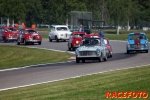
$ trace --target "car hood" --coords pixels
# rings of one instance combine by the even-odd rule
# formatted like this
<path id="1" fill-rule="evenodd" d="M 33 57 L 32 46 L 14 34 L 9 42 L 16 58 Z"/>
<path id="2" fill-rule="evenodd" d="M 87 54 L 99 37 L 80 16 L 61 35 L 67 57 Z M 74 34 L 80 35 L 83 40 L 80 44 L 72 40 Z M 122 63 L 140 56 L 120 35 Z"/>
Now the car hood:
<path id="1" fill-rule="evenodd" d="M 63 34 L 67 34 L 65 33 L 70 34 L 73 32 L 67 31 L 55 31 L 58 33 Z"/>
<path id="2" fill-rule="evenodd" d="M 99 46 L 81 46 L 77 49 L 80 51 L 96 51 L 98 48 L 100 51 L 101 47 Z"/>
<path id="3" fill-rule="evenodd" d="M 138 39 L 134 40 L 128 40 L 128 43 L 131 44 L 144 44 L 148 42 L 147 40 L 143 39 Z"/>

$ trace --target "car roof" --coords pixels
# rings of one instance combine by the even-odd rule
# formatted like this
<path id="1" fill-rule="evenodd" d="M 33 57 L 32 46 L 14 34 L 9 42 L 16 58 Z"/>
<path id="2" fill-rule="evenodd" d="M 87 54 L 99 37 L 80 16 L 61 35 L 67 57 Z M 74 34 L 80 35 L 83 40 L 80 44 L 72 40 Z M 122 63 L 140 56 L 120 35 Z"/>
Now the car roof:
<path id="1" fill-rule="evenodd" d="M 75 31 L 77 32 L 72 32 L 72 34 L 86 34 L 86 32 L 81 32 Z"/>
<path id="2" fill-rule="evenodd" d="M 139 34 L 144 34 L 145 36 L 145 32 L 131 32 L 130 35 L 133 35 L 136 34 L 134 35 Z"/>
<path id="3" fill-rule="evenodd" d="M 21 30 L 36 30 L 33 28 L 24 28 Z"/>
<path id="4" fill-rule="evenodd" d="M 4 26 L 1 28 L 14 28 L 16 27 L 10 26 Z"/>
<path id="5" fill-rule="evenodd" d="M 52 25 L 52 27 L 69 27 L 66 25 Z"/>
<path id="6" fill-rule="evenodd" d="M 100 35 L 98 34 L 87 34 L 83 36 L 85 37 L 84 38 L 97 36 L 100 37 Z"/>

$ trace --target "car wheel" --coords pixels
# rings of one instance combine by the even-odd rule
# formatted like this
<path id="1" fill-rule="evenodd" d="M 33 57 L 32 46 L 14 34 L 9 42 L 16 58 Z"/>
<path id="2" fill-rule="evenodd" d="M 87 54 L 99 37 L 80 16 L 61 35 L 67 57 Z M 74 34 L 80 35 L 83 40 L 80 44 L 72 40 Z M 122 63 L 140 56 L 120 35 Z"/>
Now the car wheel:
<path id="1" fill-rule="evenodd" d="M 86 60 L 82 59 L 82 63 L 85 63 L 85 61 Z"/>
<path id="2" fill-rule="evenodd" d="M 111 59 L 112 55 L 111 53 L 109 57 L 110 57 Z"/>
<path id="3" fill-rule="evenodd" d="M 76 57 L 76 63 L 79 63 L 80 60 Z"/>
<path id="4" fill-rule="evenodd" d="M 107 55 L 103 58 L 105 62 L 106 60 L 107 62 Z"/>
<path id="5" fill-rule="evenodd" d="M 71 49 L 68 44 L 68 50 L 71 51 Z"/>
<path id="6" fill-rule="evenodd" d="M 99 58 L 99 62 L 102 62 L 103 60 L 102 53 L 101 56 Z"/>
<path id="7" fill-rule="evenodd" d="M 3 41 L 6 42 L 8 42 L 8 38 L 7 40 L 6 37 L 3 37 Z"/>
<path id="8" fill-rule="evenodd" d="M 49 36 L 49 42 L 52 42 L 52 40 Z"/>
<path id="9" fill-rule="evenodd" d="M 109 52 L 109 58 L 113 57 L 112 56 L 112 52 Z"/>
<path id="10" fill-rule="evenodd" d="M 131 53 L 129 52 L 131 51 L 127 50 L 127 54 Z"/>
<path id="11" fill-rule="evenodd" d="M 40 45 L 41 45 L 41 41 L 37 43 L 39 44 Z"/>
<path id="12" fill-rule="evenodd" d="M 17 39 L 17 45 L 20 45 L 19 39 Z"/>
<path id="13" fill-rule="evenodd" d="M 146 53 L 148 53 L 148 50 L 145 50 Z"/>
<path id="14" fill-rule="evenodd" d="M 59 42 L 59 40 L 57 36 L 55 36 L 56 42 Z"/>
<path id="15" fill-rule="evenodd" d="M 24 38 L 24 44 L 27 45 L 28 44 Z"/>

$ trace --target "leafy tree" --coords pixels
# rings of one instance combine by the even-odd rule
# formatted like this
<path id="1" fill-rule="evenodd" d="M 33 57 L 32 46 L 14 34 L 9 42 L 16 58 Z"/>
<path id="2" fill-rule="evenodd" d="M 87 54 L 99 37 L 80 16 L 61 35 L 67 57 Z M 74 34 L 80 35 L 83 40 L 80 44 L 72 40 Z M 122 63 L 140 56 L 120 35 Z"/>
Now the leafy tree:
<path id="1" fill-rule="evenodd" d="M 22 0 L 1 0 L 0 3 L 0 13 L 1 17 L 3 17 L 17 20 L 22 19 L 24 18 L 25 12 L 25 7 L 22 2 Z"/>

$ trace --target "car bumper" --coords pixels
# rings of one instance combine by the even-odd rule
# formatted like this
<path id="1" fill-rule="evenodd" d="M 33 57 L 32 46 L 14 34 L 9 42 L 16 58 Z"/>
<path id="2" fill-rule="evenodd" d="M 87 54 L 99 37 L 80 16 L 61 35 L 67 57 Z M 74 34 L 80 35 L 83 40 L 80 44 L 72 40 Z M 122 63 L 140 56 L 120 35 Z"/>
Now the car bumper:
<path id="1" fill-rule="evenodd" d="M 10 37 L 8 38 L 6 39 L 8 40 L 17 40 L 17 38 Z"/>
<path id="2" fill-rule="evenodd" d="M 149 50 L 149 48 L 147 47 L 143 48 L 127 48 L 127 50 L 131 50 L 138 51 Z"/>
<path id="3" fill-rule="evenodd" d="M 76 57 L 77 59 L 82 60 L 97 60 L 101 57 Z"/>
<path id="4" fill-rule="evenodd" d="M 26 40 L 26 42 L 33 42 L 31 43 L 41 42 L 41 40 Z"/>

